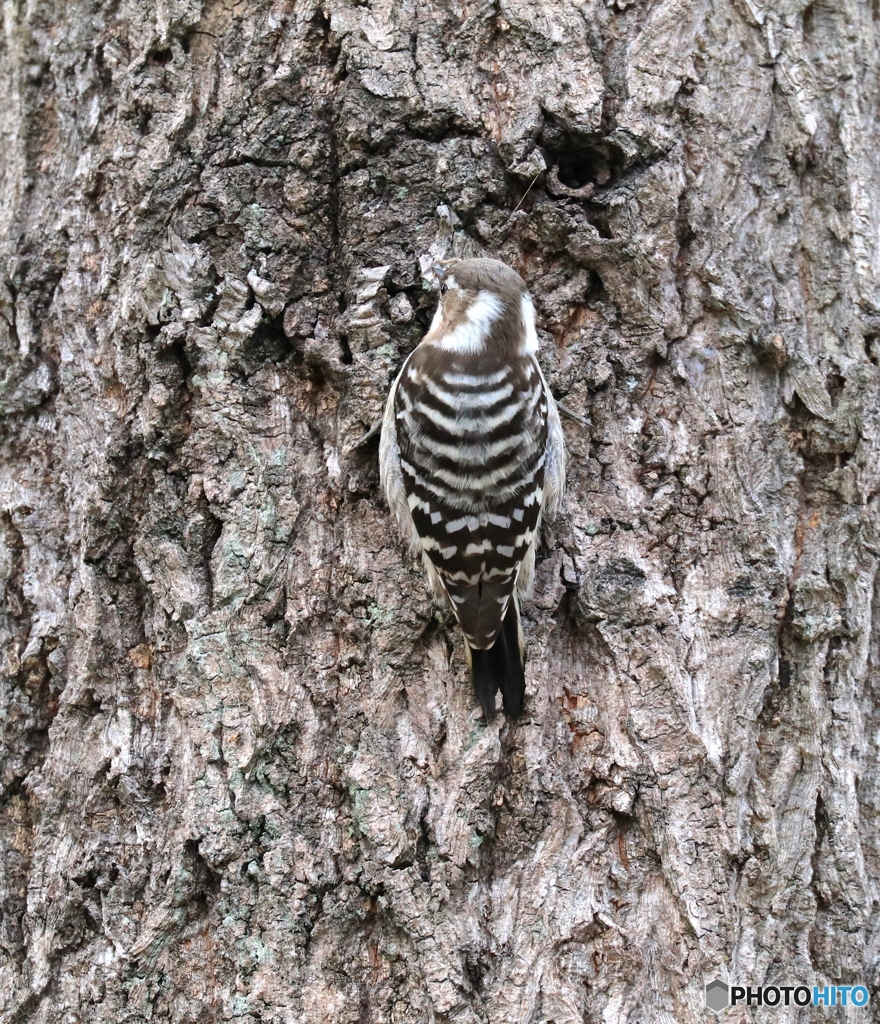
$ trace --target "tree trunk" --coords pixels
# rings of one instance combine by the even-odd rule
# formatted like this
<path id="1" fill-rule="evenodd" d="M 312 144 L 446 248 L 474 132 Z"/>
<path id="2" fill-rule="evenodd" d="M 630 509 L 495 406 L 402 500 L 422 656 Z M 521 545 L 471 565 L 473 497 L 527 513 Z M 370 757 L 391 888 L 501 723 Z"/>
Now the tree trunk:
<path id="1" fill-rule="evenodd" d="M 704 984 L 878 983 L 880 518 L 880 261 L 877 0 L 607 0 L 431 4 L 386 0 L 5 0 L 0 311 L 3 747 L 0 769 L 0 990 L 8 1022 L 131 1022 L 564 1024 L 704 1021 Z M 394 373 L 423 333 L 436 301 L 425 276 L 432 257 L 496 255 L 521 271 L 535 295 L 545 371 L 568 415 L 569 491 L 563 515 L 544 531 L 534 597 L 526 606 L 528 695 L 524 719 L 483 724 L 468 684 L 461 638 L 397 540 L 378 488 L 376 425 Z M 806 1020 L 811 1010 L 764 1011 L 775 1021 Z"/>

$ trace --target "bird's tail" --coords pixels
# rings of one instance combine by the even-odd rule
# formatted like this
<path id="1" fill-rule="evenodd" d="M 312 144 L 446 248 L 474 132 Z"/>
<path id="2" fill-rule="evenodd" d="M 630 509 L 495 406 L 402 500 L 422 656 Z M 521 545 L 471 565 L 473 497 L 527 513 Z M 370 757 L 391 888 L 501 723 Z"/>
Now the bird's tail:
<path id="1" fill-rule="evenodd" d="M 465 642 L 472 682 L 487 721 L 494 719 L 496 693 L 500 690 L 502 694 L 504 713 L 510 717 L 517 717 L 522 713 L 525 693 L 525 678 L 524 671 L 525 651 L 517 598 L 512 595 L 499 633 L 492 647 L 485 650 L 472 648 Z"/>

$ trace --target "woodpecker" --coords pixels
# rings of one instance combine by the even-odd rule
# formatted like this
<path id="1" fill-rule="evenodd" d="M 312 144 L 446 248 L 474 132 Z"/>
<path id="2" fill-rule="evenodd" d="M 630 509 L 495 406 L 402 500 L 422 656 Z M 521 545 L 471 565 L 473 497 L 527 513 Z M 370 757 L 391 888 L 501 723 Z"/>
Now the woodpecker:
<path id="1" fill-rule="evenodd" d="M 565 458 L 559 412 L 536 358 L 538 347 L 533 303 L 519 274 L 493 258 L 455 261 L 441 276 L 440 301 L 428 333 L 406 360 L 389 393 L 383 418 L 380 446 L 380 477 L 392 515 L 415 555 L 420 555 L 437 597 L 447 596 L 463 633 L 472 683 L 487 720 L 494 718 L 497 691 L 501 690 L 504 712 L 514 718 L 522 712 L 525 692 L 525 652 L 518 602 L 530 589 L 534 567 L 536 539 L 542 515 L 552 516 L 558 508 L 565 486 Z"/>

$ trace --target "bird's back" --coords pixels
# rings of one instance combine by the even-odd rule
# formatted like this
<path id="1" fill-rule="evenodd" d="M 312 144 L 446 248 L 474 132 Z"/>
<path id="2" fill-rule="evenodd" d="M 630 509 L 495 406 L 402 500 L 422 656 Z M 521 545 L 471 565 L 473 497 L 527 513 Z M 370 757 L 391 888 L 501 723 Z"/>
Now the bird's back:
<path id="1" fill-rule="evenodd" d="M 486 649 L 495 641 L 517 580 L 517 572 L 534 538 L 541 511 L 547 439 L 547 398 L 534 355 L 503 359 L 444 353 L 422 346 L 413 353 L 400 377 L 395 398 L 395 416 L 401 471 L 409 508 L 423 547 L 451 599 L 455 613 L 472 648 Z"/>

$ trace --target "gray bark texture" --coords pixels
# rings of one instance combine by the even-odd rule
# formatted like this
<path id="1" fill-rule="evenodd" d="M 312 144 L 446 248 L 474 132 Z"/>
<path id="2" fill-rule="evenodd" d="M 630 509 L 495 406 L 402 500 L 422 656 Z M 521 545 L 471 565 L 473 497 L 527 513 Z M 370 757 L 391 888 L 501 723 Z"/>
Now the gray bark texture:
<path id="1" fill-rule="evenodd" d="M 880 979 L 880 640 L 880 255 L 880 10 L 865 0 L 221 0 L 3 0 L 0 169 L 0 547 L 2 706 L 0 781 L 0 1011 L 10 1024 L 236 1021 L 240 1024 L 602 1024 L 704 1021 L 705 982 L 877 984 Z M 525 606 L 529 691 L 524 719 L 483 724 L 467 681 L 461 638 L 394 534 L 378 485 L 376 425 L 392 379 L 433 313 L 430 259 L 491 254 L 518 268 L 535 294 L 544 369 L 566 416 L 570 487 L 563 514 L 543 532 L 534 597 Z M 727 1021 L 879 1020 L 868 1010 L 736 1009 Z"/>

